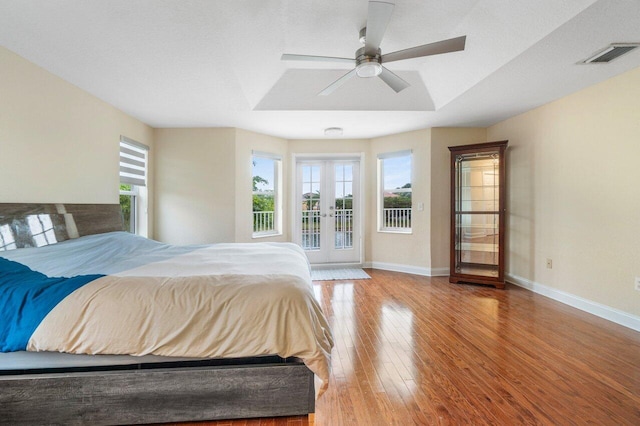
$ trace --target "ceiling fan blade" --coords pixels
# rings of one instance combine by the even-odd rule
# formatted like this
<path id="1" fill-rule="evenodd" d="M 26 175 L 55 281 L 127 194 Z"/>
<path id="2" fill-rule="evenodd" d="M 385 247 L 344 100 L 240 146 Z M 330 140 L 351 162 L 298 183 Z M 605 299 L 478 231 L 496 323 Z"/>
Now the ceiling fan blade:
<path id="1" fill-rule="evenodd" d="M 318 96 L 325 96 L 330 94 L 345 83 L 348 80 L 354 76 L 356 72 L 355 68 L 332 83 L 320 92 L 319 91 Z"/>
<path id="2" fill-rule="evenodd" d="M 382 40 L 394 8 L 394 3 L 375 1 L 370 1 L 368 7 L 368 14 L 365 37 L 365 54 L 370 55 L 376 55 Z"/>
<path id="3" fill-rule="evenodd" d="M 397 93 L 410 86 L 411 85 L 391 71 L 384 67 L 382 67 L 382 71 L 378 77 L 380 78 Z"/>
<path id="4" fill-rule="evenodd" d="M 466 40 L 466 36 L 454 38 L 440 41 L 411 48 L 382 55 L 381 59 L 383 63 L 401 60 L 447 53 L 464 50 Z"/>
<path id="5" fill-rule="evenodd" d="M 328 62 L 337 62 L 348 63 L 354 65 L 356 63 L 355 59 L 349 58 L 334 57 L 320 56 L 304 55 L 290 54 L 284 54 L 281 56 L 281 60 L 286 61 L 305 61 Z"/>

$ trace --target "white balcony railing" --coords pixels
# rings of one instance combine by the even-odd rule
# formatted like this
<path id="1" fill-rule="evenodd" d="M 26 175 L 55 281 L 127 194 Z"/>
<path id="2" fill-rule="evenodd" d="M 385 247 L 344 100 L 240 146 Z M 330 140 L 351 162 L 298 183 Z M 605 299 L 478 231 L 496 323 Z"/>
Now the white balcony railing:
<path id="1" fill-rule="evenodd" d="M 404 229 L 411 228 L 411 208 L 383 208 L 383 228 Z"/>
<path id="2" fill-rule="evenodd" d="M 334 249 L 348 249 L 353 248 L 353 209 L 335 209 L 335 234 Z"/>
<path id="3" fill-rule="evenodd" d="M 333 217 L 335 230 L 334 241 L 334 249 L 349 249 L 353 247 L 353 209 L 336 209 L 323 216 L 318 210 L 306 210 L 302 212 L 302 247 L 306 250 L 316 250 L 320 249 L 321 239 L 321 226 L 331 226 L 321 219 L 324 217 L 329 218 Z"/>
<path id="4" fill-rule="evenodd" d="M 316 250 L 320 249 L 320 231 L 321 221 L 320 223 L 321 216 L 320 212 L 316 210 L 304 210 L 302 213 L 302 248 L 306 250 Z"/>
<path id="5" fill-rule="evenodd" d="M 253 233 L 269 232 L 275 230 L 274 211 L 262 211 L 260 212 L 253 212 Z"/>

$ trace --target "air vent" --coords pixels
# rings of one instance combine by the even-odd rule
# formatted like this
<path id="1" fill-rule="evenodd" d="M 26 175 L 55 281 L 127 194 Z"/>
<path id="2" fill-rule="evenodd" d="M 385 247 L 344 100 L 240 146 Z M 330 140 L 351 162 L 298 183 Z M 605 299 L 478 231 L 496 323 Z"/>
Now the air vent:
<path id="1" fill-rule="evenodd" d="M 587 64 L 590 63 L 607 63 L 627 53 L 632 50 L 636 49 L 640 44 L 640 43 L 616 43 L 608 46 L 582 62 Z"/>

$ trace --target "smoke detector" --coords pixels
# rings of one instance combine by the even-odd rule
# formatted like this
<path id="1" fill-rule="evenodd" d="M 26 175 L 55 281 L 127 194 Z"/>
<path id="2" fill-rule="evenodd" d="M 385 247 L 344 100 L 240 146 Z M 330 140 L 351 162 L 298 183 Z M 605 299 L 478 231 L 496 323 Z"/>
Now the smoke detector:
<path id="1" fill-rule="evenodd" d="M 343 129 L 339 127 L 329 127 L 324 130 L 324 132 L 325 136 L 332 137 L 337 137 L 342 136 L 343 132 Z"/>

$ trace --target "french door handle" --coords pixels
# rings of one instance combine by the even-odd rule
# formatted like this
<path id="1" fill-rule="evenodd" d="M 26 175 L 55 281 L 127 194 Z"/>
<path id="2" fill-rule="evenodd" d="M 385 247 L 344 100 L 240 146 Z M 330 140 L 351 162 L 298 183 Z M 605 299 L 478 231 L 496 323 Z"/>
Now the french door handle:
<path id="1" fill-rule="evenodd" d="M 329 217 L 334 217 L 334 215 L 333 214 L 329 214 Z"/>
<path id="2" fill-rule="evenodd" d="M 328 215 L 326 214 L 321 214 L 321 217 L 325 217 Z"/>

